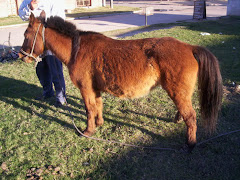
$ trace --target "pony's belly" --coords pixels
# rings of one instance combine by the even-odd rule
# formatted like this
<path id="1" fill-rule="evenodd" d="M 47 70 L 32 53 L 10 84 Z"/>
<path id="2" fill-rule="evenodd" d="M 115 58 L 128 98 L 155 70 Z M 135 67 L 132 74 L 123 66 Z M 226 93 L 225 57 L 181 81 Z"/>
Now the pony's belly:
<path id="1" fill-rule="evenodd" d="M 125 88 L 122 89 L 123 94 L 118 97 L 122 98 L 137 98 L 142 97 L 149 94 L 149 93 L 154 87 L 158 85 L 158 77 L 156 76 L 152 76 L 145 79 L 141 79 L 137 82 L 134 83 L 130 85 L 126 85 Z"/>
<path id="2" fill-rule="evenodd" d="M 104 90 L 109 93 L 117 97 L 124 98 L 138 98 L 147 95 L 150 91 L 152 89 L 159 84 L 160 74 L 160 73 L 156 65 L 152 63 L 147 64 L 146 66 L 142 65 L 139 69 L 136 64 L 137 69 L 133 66 L 127 68 L 121 71 L 117 71 L 113 69 L 113 70 L 109 72 L 113 72 L 115 73 L 105 75 L 104 82 L 105 80 L 105 86 Z"/>

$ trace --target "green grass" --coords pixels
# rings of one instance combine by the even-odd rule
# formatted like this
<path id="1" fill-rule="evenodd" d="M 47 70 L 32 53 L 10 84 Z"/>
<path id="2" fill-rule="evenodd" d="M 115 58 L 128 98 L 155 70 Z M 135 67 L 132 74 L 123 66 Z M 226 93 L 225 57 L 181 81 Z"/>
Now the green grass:
<path id="1" fill-rule="evenodd" d="M 24 179 L 37 173 L 45 179 L 158 179 L 209 179 L 239 179 L 240 175 L 240 137 L 239 133 L 222 137 L 195 148 L 192 154 L 185 154 L 178 152 L 166 151 L 146 150 L 90 140 L 79 136 L 74 129 L 67 108 L 58 109 L 53 106 L 54 98 L 44 103 L 33 99 L 41 93 L 41 87 L 36 76 L 33 64 L 27 64 L 20 61 L 0 64 L 0 174 L 1 179 Z M 121 100 L 107 94 L 103 94 L 104 104 L 104 114 L 105 124 L 98 129 L 94 137 L 115 140 L 126 143 L 132 143 L 137 145 L 167 147 L 178 149 L 183 145 L 185 138 L 185 123 L 174 124 L 172 120 L 176 112 L 175 107 L 167 95 L 161 88 L 157 88 L 149 95 L 143 98 L 132 100 Z M 220 64 L 225 88 L 223 104 L 217 129 L 216 135 L 238 129 L 240 125 L 240 94 L 231 86 L 232 82 L 240 84 L 240 43 L 240 17 L 223 19 L 216 21 L 211 21 L 195 23 L 185 23 L 171 24 L 172 28 L 151 31 L 125 38 L 129 39 L 170 36 L 192 44 L 197 44 L 208 47 L 218 57 Z M 66 67 L 64 71 L 66 80 L 68 101 L 70 110 L 77 125 L 82 131 L 86 126 L 86 119 L 84 105 L 79 90 L 72 85 Z M 199 120 L 198 140 L 201 141 L 207 138 L 203 133 L 203 128 Z M 193 99 L 195 109 L 199 112 L 198 96 L 195 92 Z M 211 36 L 201 36 L 200 32 L 210 32 Z M 198 120 L 200 119 L 198 112 Z"/>
<path id="2" fill-rule="evenodd" d="M 11 25 L 19 24 L 26 23 L 26 22 L 22 20 L 19 16 L 10 16 L 8 17 L 0 18 L 0 26 L 4 26 Z"/>

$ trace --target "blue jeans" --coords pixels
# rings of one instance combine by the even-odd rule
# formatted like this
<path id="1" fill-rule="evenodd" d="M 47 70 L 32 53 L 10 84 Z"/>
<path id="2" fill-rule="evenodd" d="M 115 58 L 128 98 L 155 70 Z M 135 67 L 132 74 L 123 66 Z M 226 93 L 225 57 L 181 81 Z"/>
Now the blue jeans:
<path id="1" fill-rule="evenodd" d="M 65 80 L 64 80 L 62 64 L 56 57 L 51 55 L 48 55 L 44 57 L 41 62 L 39 62 L 36 68 L 36 72 L 39 80 L 43 88 L 43 96 L 46 97 L 50 97 L 54 96 L 53 83 L 56 93 L 56 100 L 62 103 L 66 102 L 65 101 Z"/>

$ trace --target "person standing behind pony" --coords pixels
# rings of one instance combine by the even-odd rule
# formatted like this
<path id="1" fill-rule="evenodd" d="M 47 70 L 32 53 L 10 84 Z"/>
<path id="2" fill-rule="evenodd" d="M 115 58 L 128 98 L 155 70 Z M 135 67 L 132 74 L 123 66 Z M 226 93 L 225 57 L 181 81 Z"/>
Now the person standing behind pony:
<path id="1" fill-rule="evenodd" d="M 39 62 L 36 68 L 36 73 L 41 84 L 43 88 L 43 94 L 35 99 L 40 100 L 44 100 L 54 96 L 53 83 L 56 93 L 56 102 L 54 106 L 59 107 L 65 103 L 65 80 L 64 80 L 62 64 L 52 53 L 51 51 L 47 50 L 44 54 L 41 62 Z M 23 0 L 22 4 L 20 6 L 19 11 L 19 15 L 21 19 L 25 21 L 30 19 L 29 18 L 31 13 L 33 13 L 35 17 L 41 16 L 40 15 L 40 13 L 44 10 L 46 14 L 46 18 L 49 18 L 51 16 L 58 16 L 64 19 L 65 19 L 64 4 L 62 0 Z"/>

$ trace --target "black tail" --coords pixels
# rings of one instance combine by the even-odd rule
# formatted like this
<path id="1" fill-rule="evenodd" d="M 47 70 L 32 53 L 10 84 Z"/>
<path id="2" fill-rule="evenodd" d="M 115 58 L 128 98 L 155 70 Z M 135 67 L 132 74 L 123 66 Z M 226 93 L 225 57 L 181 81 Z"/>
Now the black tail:
<path id="1" fill-rule="evenodd" d="M 208 50 L 206 48 L 198 46 L 195 46 L 193 50 L 194 57 L 195 57 L 199 64 L 198 80 L 198 84 L 200 99 L 201 114 L 202 118 L 204 121 L 204 125 L 208 132 L 209 133 L 211 133 L 215 131 L 218 117 L 218 113 L 220 109 L 221 105 L 222 97 L 222 79 L 217 58 Z"/>

